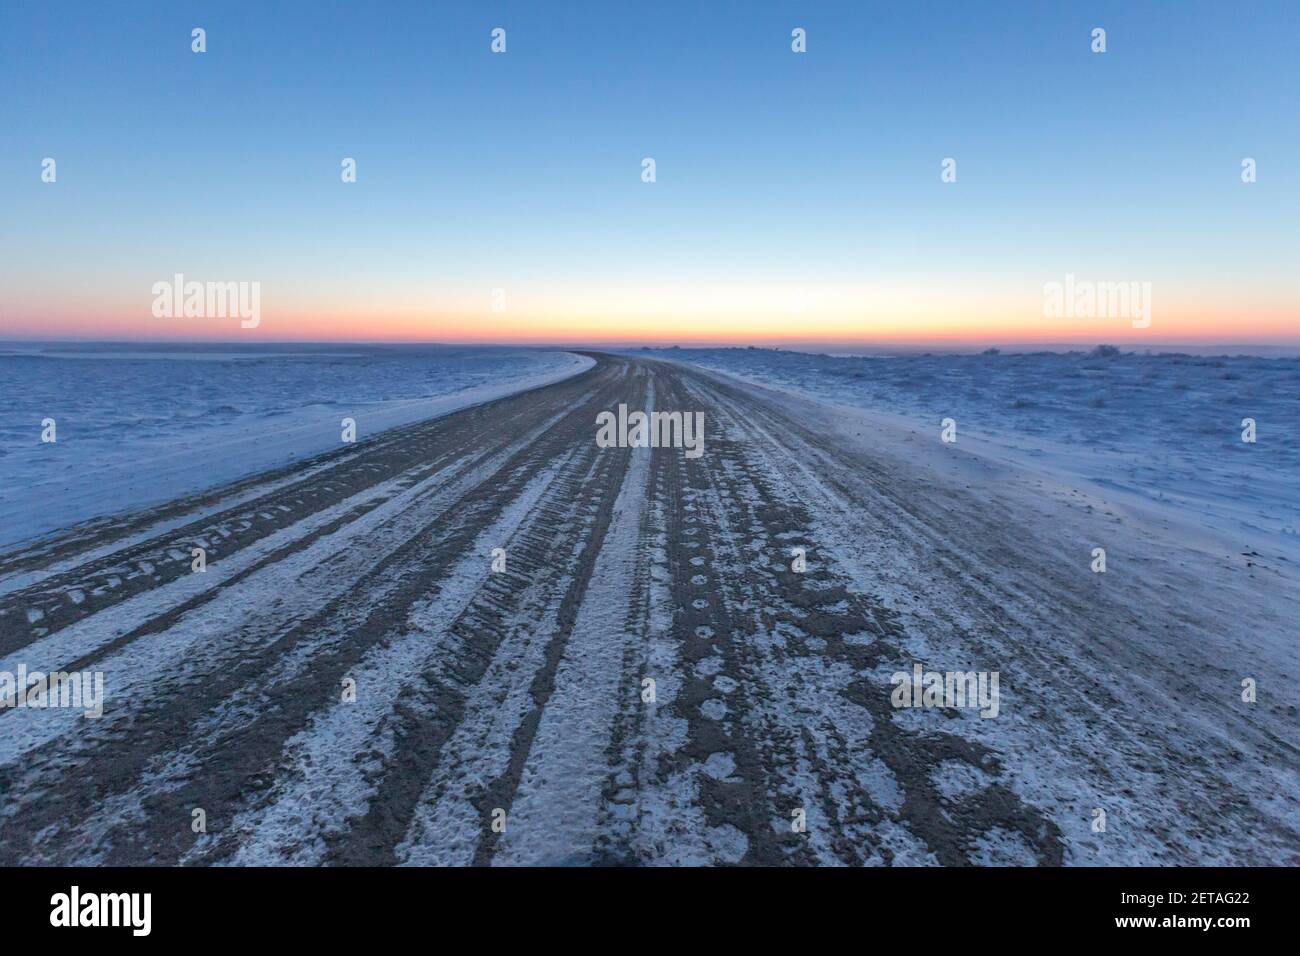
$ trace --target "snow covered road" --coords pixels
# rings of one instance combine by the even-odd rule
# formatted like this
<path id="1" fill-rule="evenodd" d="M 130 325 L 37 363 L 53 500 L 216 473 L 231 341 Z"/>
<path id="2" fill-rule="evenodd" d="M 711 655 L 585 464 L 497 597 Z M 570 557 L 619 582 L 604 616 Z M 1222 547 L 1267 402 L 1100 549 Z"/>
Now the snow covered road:
<path id="1" fill-rule="evenodd" d="M 43 707 L 0 708 L 0 864 L 1080 864 L 1300 863 L 1300 804 L 1293 570 L 1165 550 L 1120 513 L 1061 504 L 1048 490 L 1012 498 L 1007 475 L 987 473 L 933 436 L 898 435 L 834 411 L 671 363 L 596 354 L 596 366 L 569 379 L 414 425 L 228 487 L 0 553 L 0 670 L 103 672 L 104 715 Z M 704 414 L 704 451 L 597 446 L 597 414 L 620 406 Z M 892 675 L 924 671 L 998 674 L 1001 698 L 996 717 L 965 706 L 898 708 Z M 1115 558 L 1106 575 L 1089 571 L 1089 549 L 1100 539 Z M 1244 678 L 1258 683 L 1258 701 L 1242 701 Z M 193 548 L 206 549 L 206 571 L 192 571 Z"/>

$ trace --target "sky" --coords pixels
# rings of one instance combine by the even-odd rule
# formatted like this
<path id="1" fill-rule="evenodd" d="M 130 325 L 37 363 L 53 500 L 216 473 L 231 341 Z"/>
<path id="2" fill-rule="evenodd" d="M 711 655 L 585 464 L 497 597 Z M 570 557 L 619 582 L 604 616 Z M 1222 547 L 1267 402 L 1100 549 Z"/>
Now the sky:
<path id="1" fill-rule="evenodd" d="M 0 21 L 0 339 L 503 342 L 774 345 L 1251 342 L 1300 342 L 1300 4 L 1167 2 L 671 2 L 167 3 L 10 0 Z M 261 314 L 254 328 L 229 315 L 155 316 L 156 282 L 257 282 Z M 1138 282 L 1150 315 L 1046 314 L 1047 283 Z M 193 28 L 206 30 L 206 53 L 191 51 Z M 793 29 L 806 30 L 806 53 L 791 51 Z M 354 158 L 357 182 L 342 182 L 341 163 Z M 493 29 L 505 29 L 505 53 L 491 51 Z M 1256 182 L 1241 181 L 1244 158 L 1255 159 Z M 1106 52 L 1092 52 L 1096 27 L 1106 30 Z M 643 159 L 655 160 L 655 182 L 643 182 Z M 45 158 L 55 159 L 55 182 L 42 181 Z M 955 182 L 940 177 L 947 158 L 955 160 Z"/>

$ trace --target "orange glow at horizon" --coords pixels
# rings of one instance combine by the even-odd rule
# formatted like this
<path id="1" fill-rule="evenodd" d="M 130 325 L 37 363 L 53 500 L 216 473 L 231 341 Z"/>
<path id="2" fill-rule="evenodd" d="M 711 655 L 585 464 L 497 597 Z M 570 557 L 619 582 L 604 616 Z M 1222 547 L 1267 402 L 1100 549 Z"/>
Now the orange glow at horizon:
<path id="1" fill-rule="evenodd" d="M 342 300 L 284 303 L 263 293 L 259 327 L 243 330 L 236 318 L 154 318 L 146 307 L 106 308 L 66 301 L 54 309 L 27 300 L 0 313 L 0 338 L 65 338 L 204 341 L 407 342 L 555 344 L 754 345 L 794 342 L 975 345 L 982 343 L 1117 342 L 1129 345 L 1175 341 L 1300 341 L 1300 309 L 1280 296 L 1232 296 L 1231 301 L 1191 295 L 1169 302 L 1154 294 L 1151 327 L 1135 329 L 1128 318 L 1044 318 L 1041 299 L 1004 289 L 977 295 L 968 290 L 904 287 L 819 291 L 780 288 L 639 290 L 635 295 L 613 288 L 572 296 L 553 289 L 508 291 L 505 312 L 492 312 L 488 294 L 443 297 L 439 302 L 420 295 L 391 296 L 383 303 Z"/>

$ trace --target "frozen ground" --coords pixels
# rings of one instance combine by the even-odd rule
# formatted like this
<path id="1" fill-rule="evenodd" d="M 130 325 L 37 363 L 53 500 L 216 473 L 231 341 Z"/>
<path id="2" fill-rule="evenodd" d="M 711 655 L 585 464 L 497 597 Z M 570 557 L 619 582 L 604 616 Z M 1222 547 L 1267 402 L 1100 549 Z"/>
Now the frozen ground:
<path id="1" fill-rule="evenodd" d="M 103 715 L 87 719 L 77 707 L 0 707 L 0 863 L 523 864 L 1295 864 L 1300 861 L 1300 725 L 1295 646 L 1296 566 L 1273 555 L 1196 545 L 1179 525 L 1046 474 L 940 442 L 937 429 L 742 383 L 689 365 L 598 355 L 594 367 L 557 383 L 384 433 L 354 447 L 114 521 L 107 520 L 0 552 L 0 671 L 103 673 Z M 704 413 L 706 444 L 697 458 L 678 448 L 602 448 L 594 439 L 597 413 L 619 406 Z M 923 669 L 1000 675 L 997 715 L 959 705 L 897 708 L 892 675 Z M 1089 569 L 1095 546 L 1109 552 L 1106 574 Z M 191 548 L 207 549 L 206 571 L 193 570 Z M 1257 683 L 1257 700 L 1242 700 L 1242 680 Z"/>
<path id="2" fill-rule="evenodd" d="M 854 406 L 937 435 L 944 417 L 956 420 L 958 443 L 990 456 L 1069 480 L 1084 480 L 1110 500 L 1154 506 L 1168 518 L 1229 535 L 1231 539 L 1300 562 L 1300 444 L 1294 440 L 1294 424 L 1300 420 L 1300 358 L 1084 352 L 1060 353 L 842 357 L 753 348 L 637 350 L 636 354 L 688 362 L 809 398 Z M 1242 419 L 1256 420 L 1257 442 L 1242 442 Z"/>
<path id="3" fill-rule="evenodd" d="M 91 518 L 169 500 L 340 447 L 343 417 L 354 418 L 358 442 L 381 431 L 560 379 L 590 365 L 591 360 L 565 352 L 500 348 L 271 346 L 252 349 L 195 346 L 9 345 L 0 347 L 0 544 L 16 542 Z M 41 422 L 55 419 L 57 442 L 43 444 Z"/>

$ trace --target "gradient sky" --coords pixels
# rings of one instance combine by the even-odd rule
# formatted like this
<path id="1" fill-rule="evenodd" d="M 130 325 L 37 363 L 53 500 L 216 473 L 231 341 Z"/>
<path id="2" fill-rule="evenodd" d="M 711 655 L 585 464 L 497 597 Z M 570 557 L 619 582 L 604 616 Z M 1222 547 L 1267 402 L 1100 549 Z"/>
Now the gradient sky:
<path id="1" fill-rule="evenodd" d="M 853 3 L 449 3 L 15 2 L 0 20 L 0 339 L 374 340 L 739 343 L 1300 341 L 1300 4 L 1195 2 Z M 198 280 L 261 282 L 262 325 L 251 331 L 228 319 L 154 319 L 150 286 L 179 272 Z M 1151 281 L 1154 321 L 1139 331 L 1125 318 L 1045 319 L 1042 285 L 1070 273 L 1081 279 Z M 342 157 L 358 160 L 358 183 L 340 183 Z M 190 52 L 190 29 L 207 29 L 208 53 Z M 1241 158 L 1257 159 L 1259 182 L 1240 182 Z M 489 32 L 507 29 L 508 53 L 492 55 Z M 958 182 L 940 183 L 940 160 L 957 159 Z M 790 30 L 807 29 L 808 53 L 791 53 Z M 41 183 L 41 159 L 57 159 L 58 183 Z M 1106 28 L 1108 52 L 1090 52 L 1090 30 Z M 642 157 L 656 158 L 658 182 L 641 183 Z M 506 312 L 491 312 L 491 289 L 506 290 Z"/>

